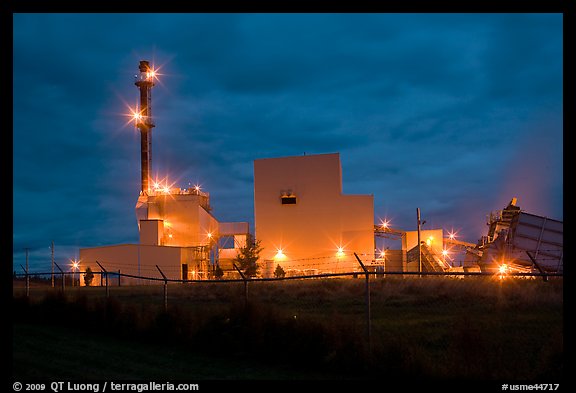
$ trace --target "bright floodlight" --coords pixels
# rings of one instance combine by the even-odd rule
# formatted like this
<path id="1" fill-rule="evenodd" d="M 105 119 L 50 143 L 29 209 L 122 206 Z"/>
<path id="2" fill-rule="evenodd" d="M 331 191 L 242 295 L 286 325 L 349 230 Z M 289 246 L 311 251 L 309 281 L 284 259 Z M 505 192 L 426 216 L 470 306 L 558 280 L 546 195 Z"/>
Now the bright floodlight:
<path id="1" fill-rule="evenodd" d="M 137 127 L 139 123 L 143 121 L 143 117 L 141 113 L 137 111 L 130 108 L 130 112 L 129 116 L 131 117 L 129 121 L 133 121 Z"/>
<path id="2" fill-rule="evenodd" d="M 442 250 L 442 254 L 445 258 L 448 254 L 448 250 L 444 249 Z"/>
<path id="3" fill-rule="evenodd" d="M 381 251 L 380 252 L 380 258 L 385 258 L 386 254 L 386 252 L 387 251 L 383 250 Z"/>

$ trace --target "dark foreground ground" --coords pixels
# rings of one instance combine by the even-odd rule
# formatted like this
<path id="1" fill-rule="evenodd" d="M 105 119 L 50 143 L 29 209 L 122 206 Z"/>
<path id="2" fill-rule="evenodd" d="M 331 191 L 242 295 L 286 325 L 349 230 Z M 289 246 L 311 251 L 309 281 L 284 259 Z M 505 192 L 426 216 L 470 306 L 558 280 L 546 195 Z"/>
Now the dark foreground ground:
<path id="1" fill-rule="evenodd" d="M 62 294 L 58 289 L 33 287 L 27 300 L 22 289 L 15 284 L 13 302 L 13 379 L 138 380 L 314 380 L 351 382 L 361 380 L 384 381 L 521 381 L 556 383 L 562 381 L 564 370 L 563 329 L 563 279 L 540 280 L 520 279 L 414 277 L 377 279 L 371 282 L 371 338 L 368 342 L 364 279 L 343 279 L 250 283 L 246 306 L 242 284 L 204 284 L 168 285 L 168 310 L 164 312 L 163 287 L 112 287 L 108 299 L 103 288 L 69 288 Z"/>

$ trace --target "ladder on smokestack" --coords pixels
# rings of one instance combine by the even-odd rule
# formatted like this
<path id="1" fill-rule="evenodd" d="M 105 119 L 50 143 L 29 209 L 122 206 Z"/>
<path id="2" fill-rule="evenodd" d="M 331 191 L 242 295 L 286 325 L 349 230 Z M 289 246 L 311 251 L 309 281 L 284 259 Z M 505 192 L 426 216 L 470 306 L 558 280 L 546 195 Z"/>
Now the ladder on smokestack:
<path id="1" fill-rule="evenodd" d="M 150 179 L 151 157 L 152 148 L 151 143 L 151 132 L 154 125 L 152 119 L 152 102 L 151 91 L 154 84 L 155 72 L 150 66 L 149 61 L 140 61 L 139 68 L 139 73 L 136 77 L 135 84 L 140 91 L 140 101 L 138 111 L 139 117 L 136 125 L 140 131 L 141 135 L 141 193 L 147 193 L 150 189 Z"/>

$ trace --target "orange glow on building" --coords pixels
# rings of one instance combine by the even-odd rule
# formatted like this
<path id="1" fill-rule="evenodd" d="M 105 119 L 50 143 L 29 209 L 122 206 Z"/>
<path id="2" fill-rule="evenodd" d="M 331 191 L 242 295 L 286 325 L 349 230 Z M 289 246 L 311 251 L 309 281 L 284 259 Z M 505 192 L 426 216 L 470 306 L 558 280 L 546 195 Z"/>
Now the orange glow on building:
<path id="1" fill-rule="evenodd" d="M 290 244 L 289 254 L 281 265 L 290 274 L 303 274 L 310 271 L 320 272 L 353 271 L 361 268 L 352 253 L 374 256 L 374 212 L 372 195 L 347 195 L 342 193 L 342 171 L 339 153 L 258 159 L 254 161 L 254 207 L 256 239 L 260 240 L 264 250 L 277 250 L 282 245 Z M 269 254 L 272 260 L 274 254 Z"/>

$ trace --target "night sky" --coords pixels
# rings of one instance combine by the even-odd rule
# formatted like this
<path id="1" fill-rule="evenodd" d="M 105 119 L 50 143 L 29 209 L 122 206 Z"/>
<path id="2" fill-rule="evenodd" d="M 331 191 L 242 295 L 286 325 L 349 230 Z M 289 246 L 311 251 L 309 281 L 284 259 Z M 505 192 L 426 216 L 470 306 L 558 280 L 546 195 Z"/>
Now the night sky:
<path id="1" fill-rule="evenodd" d="M 475 243 L 487 231 L 486 214 L 505 207 L 513 196 L 523 210 L 563 221 L 563 14 L 27 14 L 13 15 L 13 267 L 17 272 L 25 262 L 25 248 L 29 248 L 31 271 L 50 271 L 50 243 L 54 240 L 57 263 L 77 257 L 79 248 L 139 241 L 134 208 L 140 188 L 139 134 L 126 115 L 140 97 L 133 80 L 140 60 L 150 60 L 162 74 L 153 90 L 153 113 L 156 125 L 153 131 L 152 172 L 182 188 L 197 184 L 210 193 L 213 214 L 220 221 L 249 221 L 253 232 L 253 159 L 339 152 L 342 161 L 343 191 L 347 194 L 374 194 L 375 223 L 388 218 L 392 226 L 406 230 L 416 230 L 416 207 L 420 207 L 426 227 L 458 231 L 459 239 Z"/>

